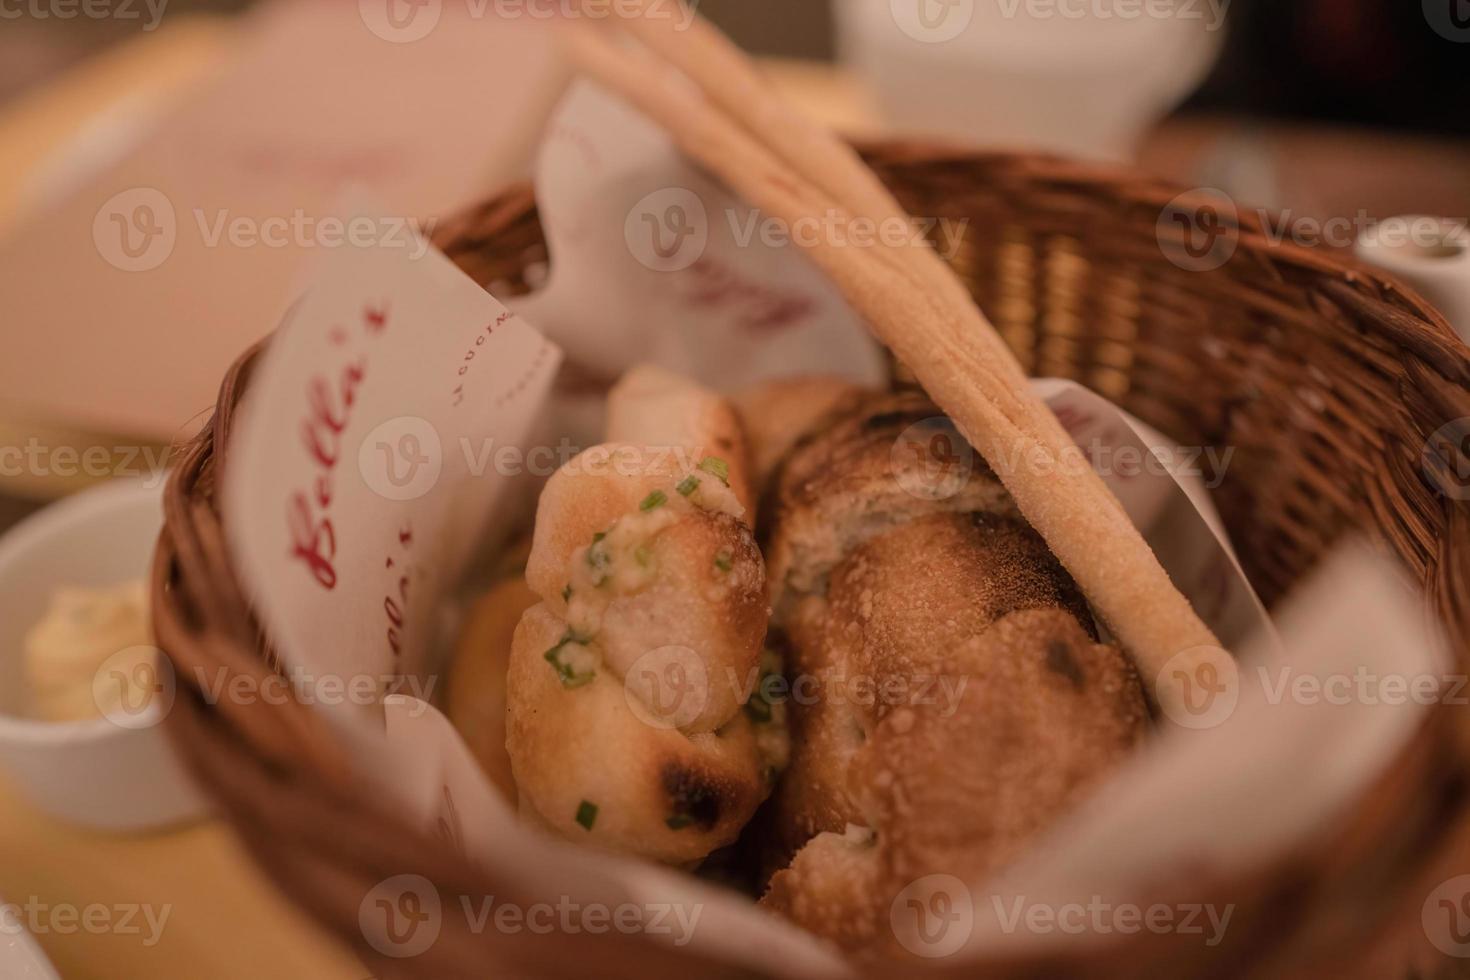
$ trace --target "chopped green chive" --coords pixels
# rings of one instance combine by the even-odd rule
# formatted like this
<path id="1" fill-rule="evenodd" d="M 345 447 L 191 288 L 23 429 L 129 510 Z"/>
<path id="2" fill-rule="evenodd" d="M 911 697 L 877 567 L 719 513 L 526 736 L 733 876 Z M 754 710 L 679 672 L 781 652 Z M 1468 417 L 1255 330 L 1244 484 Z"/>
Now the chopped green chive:
<path id="1" fill-rule="evenodd" d="M 722 572 L 730 572 L 733 568 L 733 556 L 731 552 L 727 550 L 722 550 L 715 555 L 714 563 Z"/>
<path id="2" fill-rule="evenodd" d="M 694 822 L 694 818 L 686 814 L 676 814 L 666 819 L 666 824 L 670 830 L 677 831 L 691 826 Z"/>
<path id="3" fill-rule="evenodd" d="M 772 707 L 770 703 L 760 692 L 755 692 L 745 706 L 746 713 L 756 724 L 766 724 L 772 721 Z"/>
<path id="4" fill-rule="evenodd" d="M 652 555 L 650 550 L 647 545 L 639 545 L 634 552 L 634 557 L 637 564 L 641 567 L 646 568 L 650 566 L 652 559 Z"/>
<path id="5" fill-rule="evenodd" d="M 717 457 L 707 457 L 698 465 L 699 469 L 712 475 L 719 479 L 728 486 L 729 482 L 729 468 L 727 462 Z"/>
<path id="6" fill-rule="evenodd" d="M 644 512 L 649 512 L 661 506 L 667 502 L 668 498 L 666 494 L 660 490 L 655 490 L 646 497 L 640 504 L 640 510 Z"/>
<path id="7" fill-rule="evenodd" d="M 775 704 L 785 701 L 784 691 L 780 688 L 781 674 L 779 667 L 779 658 L 767 650 L 762 654 L 760 679 L 745 706 L 746 713 L 756 724 L 767 724 L 773 720 Z"/>
<path id="8" fill-rule="evenodd" d="M 598 547 L 607 536 L 605 532 L 599 532 L 594 535 L 592 544 L 587 551 L 587 562 L 589 566 L 601 574 L 595 578 L 594 584 L 600 585 L 606 577 L 605 573 L 611 562 L 611 557 L 604 547 Z"/>
<path id="9" fill-rule="evenodd" d="M 598 806 L 585 800 L 579 804 L 575 819 L 578 824 L 588 831 L 592 830 L 598 814 Z"/>
<path id="10" fill-rule="evenodd" d="M 562 674 L 562 684 L 565 690 L 575 690 L 592 682 L 595 678 L 595 673 L 590 672 L 581 674 L 567 672 Z"/>
<path id="11" fill-rule="evenodd" d="M 701 482 L 698 477 L 691 475 L 682 481 L 677 487 L 677 491 L 681 496 L 688 497 L 698 488 Z"/>
<path id="12" fill-rule="evenodd" d="M 596 675 L 595 670 L 579 670 L 577 666 L 566 659 L 566 648 L 570 645 L 584 646 L 586 642 L 569 632 L 563 640 L 544 654 L 544 659 L 553 666 L 563 687 L 568 690 L 579 688 L 593 681 Z"/>

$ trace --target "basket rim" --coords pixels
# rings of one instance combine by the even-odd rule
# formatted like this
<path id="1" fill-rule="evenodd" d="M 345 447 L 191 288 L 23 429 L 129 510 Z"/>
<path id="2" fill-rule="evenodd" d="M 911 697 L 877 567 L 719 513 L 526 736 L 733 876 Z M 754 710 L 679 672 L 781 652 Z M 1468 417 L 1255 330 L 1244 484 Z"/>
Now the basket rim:
<path id="1" fill-rule="evenodd" d="M 235 407 L 265 342 L 261 341 L 232 367 L 222 386 L 214 417 L 170 478 L 165 498 L 165 527 L 155 559 L 154 619 L 161 624 L 159 644 L 178 665 L 210 656 L 257 678 L 271 671 L 270 661 L 247 650 L 261 640 L 235 576 L 211 500 L 217 476 L 216 448 L 227 445 Z M 1455 845 L 1458 838 L 1442 826 L 1406 840 L 1400 831 L 1405 786 L 1442 795 L 1446 809 L 1467 808 L 1455 782 L 1470 766 L 1470 725 L 1440 705 L 1432 711 L 1414 740 L 1344 821 L 1288 858 L 1229 882 L 1199 880 L 1199 893 L 1278 897 L 1299 890 L 1304 868 L 1339 860 L 1346 851 L 1366 866 L 1382 856 L 1381 840 L 1396 839 L 1405 854 Z M 237 757 L 249 755 L 252 785 L 300 788 L 308 774 L 323 779 L 321 798 L 364 804 L 344 753 L 320 718 L 297 703 L 268 717 L 207 706 L 193 698 L 166 723 L 196 775 L 220 796 L 242 805 L 240 789 L 206 760 L 201 745 L 217 749 L 234 739 Z M 1248 220 L 1237 228 L 1244 251 L 1318 275 L 1334 273 L 1323 285 L 1334 300 L 1383 326 L 1420 365 L 1453 386 L 1470 385 L 1470 350 L 1425 298 L 1390 275 L 1348 256 L 1328 255 L 1287 242 L 1276 242 Z M 1037 180 L 1099 188 L 1139 207 L 1166 204 L 1180 194 L 1179 185 L 1120 166 L 1076 162 L 1043 155 L 973 151 L 912 141 L 877 141 L 860 144 L 866 158 L 894 169 L 996 166 Z M 484 237 L 483 228 L 514 220 L 535 220 L 534 194 L 529 182 L 521 182 L 441 225 L 437 240 L 449 252 L 453 242 Z M 280 850 L 262 830 L 285 826 L 255 806 L 244 823 L 233 809 L 229 815 L 245 833 L 251 850 L 281 881 L 295 880 L 280 865 Z M 1146 936 L 1120 943 L 1132 963 L 1171 962 L 1180 954 L 1166 943 L 1149 945 Z M 379 809 L 366 807 L 376 821 L 419 849 L 435 849 L 438 842 Z M 306 904 L 341 935 L 352 936 L 357 924 L 342 922 L 342 911 L 320 896 Z M 1259 920 L 1244 949 L 1269 960 L 1283 954 Z M 1426 594 L 1447 588 L 1470 590 L 1470 568 L 1445 559 L 1439 572 L 1463 577 L 1448 584 L 1425 581 Z M 1034 975 L 1039 960 L 995 964 L 995 976 Z M 419 855 L 452 880 L 464 879 L 443 856 Z M 662 955 L 643 949 L 653 965 L 665 966 Z M 1470 637 L 1470 602 L 1461 626 Z M 1256 907 L 1280 914 L 1268 899 Z M 1465 521 L 1463 540 L 1470 541 L 1470 520 Z"/>

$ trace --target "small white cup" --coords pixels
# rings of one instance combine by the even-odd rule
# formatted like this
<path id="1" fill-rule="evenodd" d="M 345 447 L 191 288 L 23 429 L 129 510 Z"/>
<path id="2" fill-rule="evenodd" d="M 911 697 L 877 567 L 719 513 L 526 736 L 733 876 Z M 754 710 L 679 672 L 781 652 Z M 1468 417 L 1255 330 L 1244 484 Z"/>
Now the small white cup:
<path id="1" fill-rule="evenodd" d="M 1403 279 L 1419 291 L 1446 317 L 1463 340 L 1470 344 L 1470 233 L 1464 222 L 1424 215 L 1404 215 L 1387 219 L 1361 233 L 1355 249 L 1358 257 Z"/>
<path id="2" fill-rule="evenodd" d="M 10 980 L 60 980 L 59 976 L 31 937 L 23 931 L 12 931 L 22 925 L 15 922 L 0 922 L 0 976 Z M 6 900 L 0 896 L 0 905 Z"/>
<path id="3" fill-rule="evenodd" d="M 1136 9 L 1131 15 L 1083 3 L 977 0 L 842 0 L 834 5 L 842 57 L 871 88 L 889 122 L 906 132 L 943 136 L 982 146 L 1040 150 L 1091 159 L 1128 160 L 1146 131 L 1185 98 L 1214 65 L 1224 41 L 1222 11 L 1178 9 L 1166 17 Z"/>
<path id="4" fill-rule="evenodd" d="M 124 726 L 107 718 L 54 724 L 27 718 L 29 687 L 25 677 L 24 636 L 44 615 L 55 591 L 69 587 L 98 588 L 147 578 L 162 520 L 161 487 L 121 480 L 77 495 L 42 510 L 0 538 L 0 763 L 16 787 L 48 814 L 90 828 L 122 832 L 150 830 L 177 824 L 202 816 L 208 805 L 185 772 L 160 724 L 172 699 L 156 699 Z"/>

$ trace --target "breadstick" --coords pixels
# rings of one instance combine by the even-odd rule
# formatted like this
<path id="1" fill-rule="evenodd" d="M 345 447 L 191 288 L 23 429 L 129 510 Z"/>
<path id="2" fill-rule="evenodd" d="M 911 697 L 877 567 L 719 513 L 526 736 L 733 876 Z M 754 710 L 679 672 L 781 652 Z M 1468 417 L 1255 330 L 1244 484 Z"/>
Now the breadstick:
<path id="1" fill-rule="evenodd" d="M 1219 660 L 1218 642 L 1176 588 L 1122 508 L 1050 412 L 1025 386 L 1019 368 L 990 324 L 947 270 L 942 284 L 933 270 L 939 259 L 925 247 L 853 248 L 809 239 L 800 243 L 917 379 L 1003 481 L 1027 520 L 1041 535 L 1136 661 L 1159 702 L 1179 702 L 1185 693 L 1181 679 Z M 845 221 L 883 203 L 859 189 L 857 201 L 834 200 L 811 174 L 846 170 L 815 140 L 798 141 L 803 157 L 800 172 L 778 155 L 767 132 L 748 132 L 722 112 L 719 105 L 738 101 L 764 105 L 776 99 L 761 85 L 724 93 L 707 68 L 693 78 L 707 87 L 703 101 L 677 84 L 660 83 L 667 66 L 643 53 L 623 50 L 586 27 L 567 32 L 572 56 L 588 72 L 663 125 L 687 154 L 708 168 L 757 209 L 793 225 L 807 215 L 830 213 Z M 716 57 L 701 40 L 709 32 L 690 31 L 684 62 Z M 756 107 L 744 110 L 743 116 L 758 125 L 779 114 Z"/>
<path id="2" fill-rule="evenodd" d="M 759 135 L 761 143 L 835 202 L 841 202 L 855 215 L 877 219 L 909 217 L 903 207 L 851 145 L 801 113 L 793 104 L 774 96 L 749 57 L 705 19 L 657 17 L 656 0 L 633 0 L 641 15 L 625 19 L 625 26 L 636 38 L 698 84 L 711 101 L 752 133 Z M 972 302 L 963 285 L 930 249 L 920 243 L 921 270 L 930 286 L 949 294 L 952 300 L 966 304 Z M 1012 352 L 1001 342 L 996 355 L 1009 362 L 1019 376 L 1025 376 Z"/>

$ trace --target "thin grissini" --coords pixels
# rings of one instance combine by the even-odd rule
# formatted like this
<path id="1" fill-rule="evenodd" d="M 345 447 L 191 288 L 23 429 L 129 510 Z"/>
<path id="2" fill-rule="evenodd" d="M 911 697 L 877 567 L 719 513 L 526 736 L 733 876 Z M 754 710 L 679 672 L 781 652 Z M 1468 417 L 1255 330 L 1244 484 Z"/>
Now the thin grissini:
<path id="1" fill-rule="evenodd" d="M 1220 667 L 1229 656 L 1173 583 L 1118 502 L 1047 407 L 1031 393 L 1013 356 L 953 275 L 926 245 L 854 247 L 809 238 L 798 243 L 837 285 L 878 336 L 909 369 L 1006 486 L 1026 518 L 1076 580 L 1108 627 L 1135 659 L 1155 698 L 1167 707 L 1183 702 L 1188 682 Z M 856 195 L 845 201 L 824 190 L 821 175 L 848 172 L 850 159 L 826 151 L 823 140 L 792 137 L 794 115 L 779 124 L 780 141 L 769 132 L 745 128 L 721 108 L 736 101 L 746 106 L 741 117 L 757 127 L 783 116 L 768 106 L 777 99 L 764 85 L 746 83 L 731 95 L 712 74 L 721 57 L 705 29 L 692 30 L 653 49 L 624 47 L 603 34 L 614 21 L 598 26 L 570 25 L 565 35 L 573 59 L 586 72 L 661 124 L 683 150 L 763 213 L 792 225 L 813 215 L 834 215 L 838 221 L 904 216 L 869 212 L 885 205 L 877 194 L 851 189 L 852 179 L 828 180 L 838 192 Z M 691 76 L 704 95 L 672 76 L 671 62 L 653 56 L 688 43 L 680 63 L 706 66 Z M 650 38 L 656 30 L 634 17 L 616 22 Z M 777 144 L 799 147 L 785 160 Z"/>
<path id="2" fill-rule="evenodd" d="M 770 790 L 787 748 L 779 719 L 752 716 L 745 705 L 759 681 L 767 621 L 764 563 L 746 519 L 746 451 L 738 421 L 728 403 L 700 387 L 652 369 L 637 372 L 613 392 L 610 417 L 619 440 L 585 451 L 552 476 L 540 499 L 526 581 L 541 601 L 524 616 L 513 643 L 508 681 L 508 748 L 524 815 L 566 838 L 677 865 L 691 865 L 734 840 Z"/>

